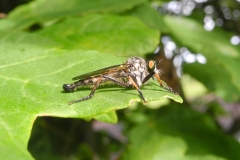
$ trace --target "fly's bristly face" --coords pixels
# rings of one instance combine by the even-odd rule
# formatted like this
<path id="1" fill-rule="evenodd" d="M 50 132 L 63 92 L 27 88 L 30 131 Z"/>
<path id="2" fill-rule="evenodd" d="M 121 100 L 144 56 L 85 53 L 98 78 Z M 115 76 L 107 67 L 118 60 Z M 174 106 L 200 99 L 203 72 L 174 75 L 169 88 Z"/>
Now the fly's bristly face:
<path id="1" fill-rule="evenodd" d="M 65 84 L 63 85 L 63 89 L 67 92 L 75 91 L 78 87 L 86 85 L 93 85 L 93 88 L 90 94 L 90 95 L 87 96 L 77 100 L 72 100 L 69 104 L 75 103 L 87 100 L 91 98 L 94 94 L 96 89 L 98 88 L 99 84 L 106 82 L 112 82 L 126 88 L 134 86 L 133 87 L 138 91 L 143 102 L 145 104 L 147 103 L 140 89 L 141 86 L 151 78 L 154 76 L 158 81 L 160 85 L 161 86 L 165 89 L 172 91 L 172 89 L 166 85 L 164 86 L 160 78 L 160 74 L 161 70 L 158 70 L 156 66 L 156 62 L 153 60 L 146 62 L 143 58 L 139 57 L 132 57 L 127 60 L 126 63 L 119 65 L 112 66 L 95 71 L 74 77 L 73 80 L 79 80 L 71 84 Z"/>

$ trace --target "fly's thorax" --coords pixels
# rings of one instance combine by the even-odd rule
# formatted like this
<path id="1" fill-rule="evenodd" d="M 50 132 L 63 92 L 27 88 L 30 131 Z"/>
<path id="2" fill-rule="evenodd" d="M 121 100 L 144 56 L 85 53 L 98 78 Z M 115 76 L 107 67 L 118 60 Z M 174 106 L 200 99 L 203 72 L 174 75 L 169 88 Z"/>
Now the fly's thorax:
<path id="1" fill-rule="evenodd" d="M 135 77 L 136 83 L 137 81 L 138 86 L 142 86 L 142 82 L 144 78 L 145 78 L 148 73 L 147 65 L 146 61 L 142 58 L 138 57 L 131 57 L 133 58 L 129 58 L 126 63 L 128 74 L 130 74 L 134 79 Z"/>

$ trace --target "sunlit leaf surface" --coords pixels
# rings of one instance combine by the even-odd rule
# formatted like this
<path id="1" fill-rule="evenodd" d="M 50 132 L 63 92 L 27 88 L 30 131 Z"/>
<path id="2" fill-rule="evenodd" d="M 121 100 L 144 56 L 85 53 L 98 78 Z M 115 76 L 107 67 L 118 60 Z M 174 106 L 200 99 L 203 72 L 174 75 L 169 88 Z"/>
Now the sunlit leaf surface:
<path id="1" fill-rule="evenodd" d="M 128 107 L 134 101 L 141 101 L 137 91 L 134 89 L 125 89 L 115 85 L 104 85 L 99 88 L 92 99 L 79 103 L 68 106 L 69 101 L 83 97 L 89 94 L 91 90 L 89 87 L 81 88 L 75 92 L 71 93 L 64 93 L 62 87 L 63 83 L 72 83 L 72 77 L 116 64 L 121 64 L 125 62 L 127 58 L 122 58 L 93 51 L 83 50 L 64 50 L 55 48 L 58 44 L 45 38 L 34 35 L 23 33 L 17 33 L 7 34 L 1 33 L 0 42 L 0 59 L 1 63 L 0 68 L 1 95 L 0 97 L 1 105 L 0 140 L 1 138 L 0 149 L 1 151 L 0 158 L 14 159 L 15 156 L 24 159 L 31 159 L 30 154 L 26 151 L 28 138 L 34 121 L 37 116 L 79 117 L 84 118 L 90 118 L 105 113 L 111 112 L 111 114 L 95 118 L 111 122 L 116 122 L 116 116 L 112 111 Z M 147 101 L 152 101 L 166 98 L 170 98 L 178 102 L 182 102 L 181 97 L 170 93 L 160 88 L 157 82 L 151 80 L 148 85 L 143 87 L 142 91 Z M 11 149 L 14 154 L 8 154 Z"/>

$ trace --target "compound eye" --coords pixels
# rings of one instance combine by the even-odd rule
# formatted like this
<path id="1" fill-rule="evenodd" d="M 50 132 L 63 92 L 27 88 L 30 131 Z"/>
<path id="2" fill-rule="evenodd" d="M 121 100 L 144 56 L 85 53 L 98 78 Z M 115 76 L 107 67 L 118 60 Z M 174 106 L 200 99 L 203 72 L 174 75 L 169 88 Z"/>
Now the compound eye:
<path id="1" fill-rule="evenodd" d="M 151 73 L 152 72 L 155 70 L 156 66 L 156 62 L 154 60 L 150 60 L 149 62 L 148 60 L 148 69 Z"/>

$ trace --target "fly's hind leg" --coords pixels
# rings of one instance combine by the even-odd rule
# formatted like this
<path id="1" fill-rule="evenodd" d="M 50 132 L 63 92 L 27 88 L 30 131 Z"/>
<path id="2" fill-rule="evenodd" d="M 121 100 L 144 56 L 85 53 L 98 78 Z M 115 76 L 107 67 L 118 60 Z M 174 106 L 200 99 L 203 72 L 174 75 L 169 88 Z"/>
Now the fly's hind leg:
<path id="1" fill-rule="evenodd" d="M 126 88 L 130 86 L 128 83 L 126 83 L 119 81 L 119 80 L 109 76 L 105 75 L 103 75 L 103 78 L 107 79 L 115 83 L 117 83 L 117 84 Z"/>
<path id="2" fill-rule="evenodd" d="M 155 73 L 155 77 L 156 77 L 160 85 L 165 89 L 170 92 L 178 95 L 178 93 L 176 92 L 170 87 L 165 83 L 163 82 L 162 81 L 160 78 L 159 74 Z"/>
<path id="3" fill-rule="evenodd" d="M 71 105 L 71 104 L 83 101 L 87 100 L 92 98 L 95 92 L 95 91 L 98 87 L 103 77 L 99 77 L 99 78 L 96 83 L 95 83 L 93 88 L 90 94 L 87 96 L 77 100 L 73 100 L 69 102 L 69 105 Z"/>
<path id="4" fill-rule="evenodd" d="M 70 106 L 71 104 L 87 100 L 92 98 L 95 92 L 95 91 L 98 87 L 101 82 L 102 78 L 108 79 L 109 80 L 122 86 L 126 88 L 129 87 L 129 84 L 122 82 L 116 79 L 106 75 L 104 75 L 98 79 L 93 88 L 90 94 L 87 96 L 77 100 L 73 100 L 70 102 L 69 103 Z M 71 85 L 75 87 L 72 87 L 68 86 L 71 88 L 76 88 L 74 84 Z M 69 87 L 67 86 L 66 86 L 64 87 Z"/>

